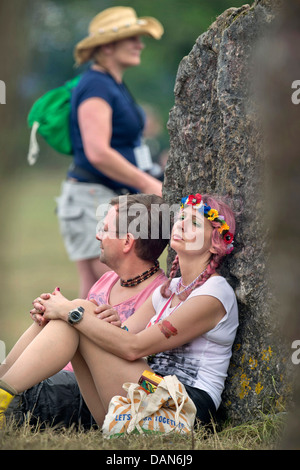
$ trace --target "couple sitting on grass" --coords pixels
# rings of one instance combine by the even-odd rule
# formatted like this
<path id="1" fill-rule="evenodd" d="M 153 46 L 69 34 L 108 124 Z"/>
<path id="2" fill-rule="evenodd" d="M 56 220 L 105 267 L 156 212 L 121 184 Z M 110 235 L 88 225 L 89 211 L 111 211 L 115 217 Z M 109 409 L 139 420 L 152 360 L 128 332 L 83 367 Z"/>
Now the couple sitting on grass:
<path id="1" fill-rule="evenodd" d="M 101 249 L 100 259 L 113 270 L 104 274 L 91 289 L 87 299 L 67 300 L 57 288 L 52 294 L 46 292 L 34 300 L 31 315 L 34 321 L 21 337 L 0 367 L 0 427 L 5 425 L 5 413 L 15 395 L 22 394 L 48 380 L 64 374 L 74 377 L 89 412 L 98 426 L 102 426 L 111 398 L 116 395 L 127 395 L 122 386 L 125 382 L 137 382 L 146 369 L 162 376 L 175 374 L 196 406 L 196 418 L 203 424 L 209 423 L 219 407 L 238 323 L 238 310 L 234 291 L 217 271 L 225 255 L 231 252 L 235 226 L 233 211 L 219 198 L 198 194 L 184 197 L 172 228 L 170 244 L 176 254 L 168 279 L 160 269 L 157 260 L 169 241 L 161 235 L 165 218 L 158 208 L 163 202 L 159 196 L 140 194 L 120 197 L 113 200 L 97 236 Z M 131 229 L 130 207 L 138 202 L 147 208 L 148 238 L 138 238 Z M 159 220 L 160 230 L 158 238 L 151 239 L 151 219 Z M 125 212 L 127 216 L 127 230 L 120 222 L 120 214 Z M 68 403 L 61 394 L 60 407 L 67 407 Z M 175 277 L 179 268 L 181 276 Z"/>

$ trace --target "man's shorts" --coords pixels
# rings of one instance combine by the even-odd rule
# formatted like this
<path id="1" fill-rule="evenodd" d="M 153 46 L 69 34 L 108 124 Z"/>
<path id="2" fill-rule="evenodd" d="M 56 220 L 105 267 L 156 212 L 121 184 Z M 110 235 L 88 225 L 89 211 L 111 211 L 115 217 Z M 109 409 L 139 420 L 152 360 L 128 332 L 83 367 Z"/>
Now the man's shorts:
<path id="1" fill-rule="evenodd" d="M 59 221 L 60 230 L 63 237 L 66 249 L 69 257 L 71 261 L 76 261 L 95 258 L 98 258 L 100 254 L 100 242 L 96 240 L 97 226 L 101 219 L 95 216 L 101 213 L 104 217 L 110 201 L 117 194 L 112 190 L 99 184 L 72 182 L 74 181 L 64 181 L 62 185 L 62 191 L 60 197 L 56 198 L 57 204 L 57 214 Z M 98 210 L 101 203 L 101 211 Z"/>

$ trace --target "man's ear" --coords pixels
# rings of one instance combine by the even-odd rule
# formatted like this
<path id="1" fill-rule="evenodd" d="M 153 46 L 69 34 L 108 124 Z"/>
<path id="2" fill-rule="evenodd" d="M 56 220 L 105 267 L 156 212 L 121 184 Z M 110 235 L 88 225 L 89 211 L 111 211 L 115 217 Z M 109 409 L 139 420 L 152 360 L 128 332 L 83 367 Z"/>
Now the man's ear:
<path id="1" fill-rule="evenodd" d="M 127 235 L 125 239 L 124 238 L 123 251 L 125 253 L 127 253 L 132 250 L 135 244 L 135 240 L 133 235 L 131 233 L 127 233 Z"/>

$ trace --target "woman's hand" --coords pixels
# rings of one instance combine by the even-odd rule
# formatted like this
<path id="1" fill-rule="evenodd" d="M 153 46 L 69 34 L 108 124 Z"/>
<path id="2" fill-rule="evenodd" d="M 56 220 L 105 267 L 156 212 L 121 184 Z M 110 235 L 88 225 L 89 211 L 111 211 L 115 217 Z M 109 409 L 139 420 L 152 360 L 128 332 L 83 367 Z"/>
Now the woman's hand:
<path id="1" fill-rule="evenodd" d="M 153 177 L 152 176 L 145 173 L 145 180 L 143 192 L 147 194 L 155 194 L 159 196 L 162 196 L 162 182 Z"/>
<path id="2" fill-rule="evenodd" d="M 32 302 L 34 308 L 30 310 L 30 315 L 32 320 L 37 323 L 42 327 L 43 326 L 47 323 L 47 320 L 43 318 L 44 308 L 40 303 L 41 298 L 39 297 Z"/>
<path id="3" fill-rule="evenodd" d="M 110 323 L 120 328 L 122 323 L 119 317 L 117 310 L 111 307 L 110 305 L 106 304 L 102 304 L 95 309 L 94 312 L 98 318 Z"/>
<path id="4" fill-rule="evenodd" d="M 48 299 L 50 296 L 50 294 L 42 294 L 42 295 L 35 299 L 32 303 L 34 307 L 31 311 L 30 309 L 30 315 L 33 321 L 37 323 L 38 323 L 38 325 L 42 327 L 46 325 L 49 322 L 43 316 L 45 309 L 44 305 L 41 304 L 42 301 Z"/>
<path id="5" fill-rule="evenodd" d="M 60 293 L 60 289 L 57 287 L 52 294 L 49 293 L 43 293 L 32 302 L 34 307 L 30 312 L 30 313 L 32 320 L 39 324 L 41 327 L 48 323 L 50 319 L 45 316 L 46 305 L 47 305 L 45 301 L 49 300 L 51 296 L 58 296 L 61 301 L 63 300 L 68 301 L 66 297 L 65 297 Z"/>
<path id="6" fill-rule="evenodd" d="M 74 307 L 73 303 L 61 294 L 59 288 L 56 288 L 52 294 L 48 293 L 43 293 L 32 302 L 34 307 L 30 312 L 31 318 L 41 326 L 46 325 L 50 319 L 62 319 L 66 320 L 67 313 Z M 77 299 L 76 303 L 81 302 L 84 307 L 87 308 L 88 302 L 94 304 L 93 313 L 98 318 L 110 323 L 120 328 L 122 323 L 119 317 L 117 310 L 106 304 L 98 305 L 94 299 L 87 301 Z M 87 309 L 90 313 L 91 314 L 91 309 Z"/>

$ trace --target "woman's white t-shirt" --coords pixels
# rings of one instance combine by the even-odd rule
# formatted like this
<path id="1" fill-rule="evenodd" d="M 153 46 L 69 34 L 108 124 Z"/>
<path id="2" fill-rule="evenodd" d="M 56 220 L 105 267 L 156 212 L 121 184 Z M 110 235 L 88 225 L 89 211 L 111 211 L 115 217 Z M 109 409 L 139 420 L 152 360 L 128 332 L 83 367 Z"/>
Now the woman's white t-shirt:
<path id="1" fill-rule="evenodd" d="M 184 303 L 193 297 L 204 295 L 212 296 L 218 299 L 224 307 L 226 313 L 217 325 L 211 330 L 188 343 L 174 349 L 158 353 L 149 362 L 152 369 L 160 375 L 176 375 L 182 383 L 205 391 L 210 395 L 217 409 L 220 405 L 222 393 L 232 352 L 232 346 L 235 338 L 238 325 L 238 308 L 235 293 L 224 277 L 220 276 L 212 276 L 201 286 L 193 290 Z M 163 298 L 159 287 L 153 292 L 152 301 L 156 313 L 152 318 L 150 323 L 154 324 L 168 300 Z M 170 302 L 159 319 L 161 320 L 171 315 L 176 307 L 170 307 Z M 174 292 L 179 279 L 177 278 L 171 281 L 170 290 Z"/>

